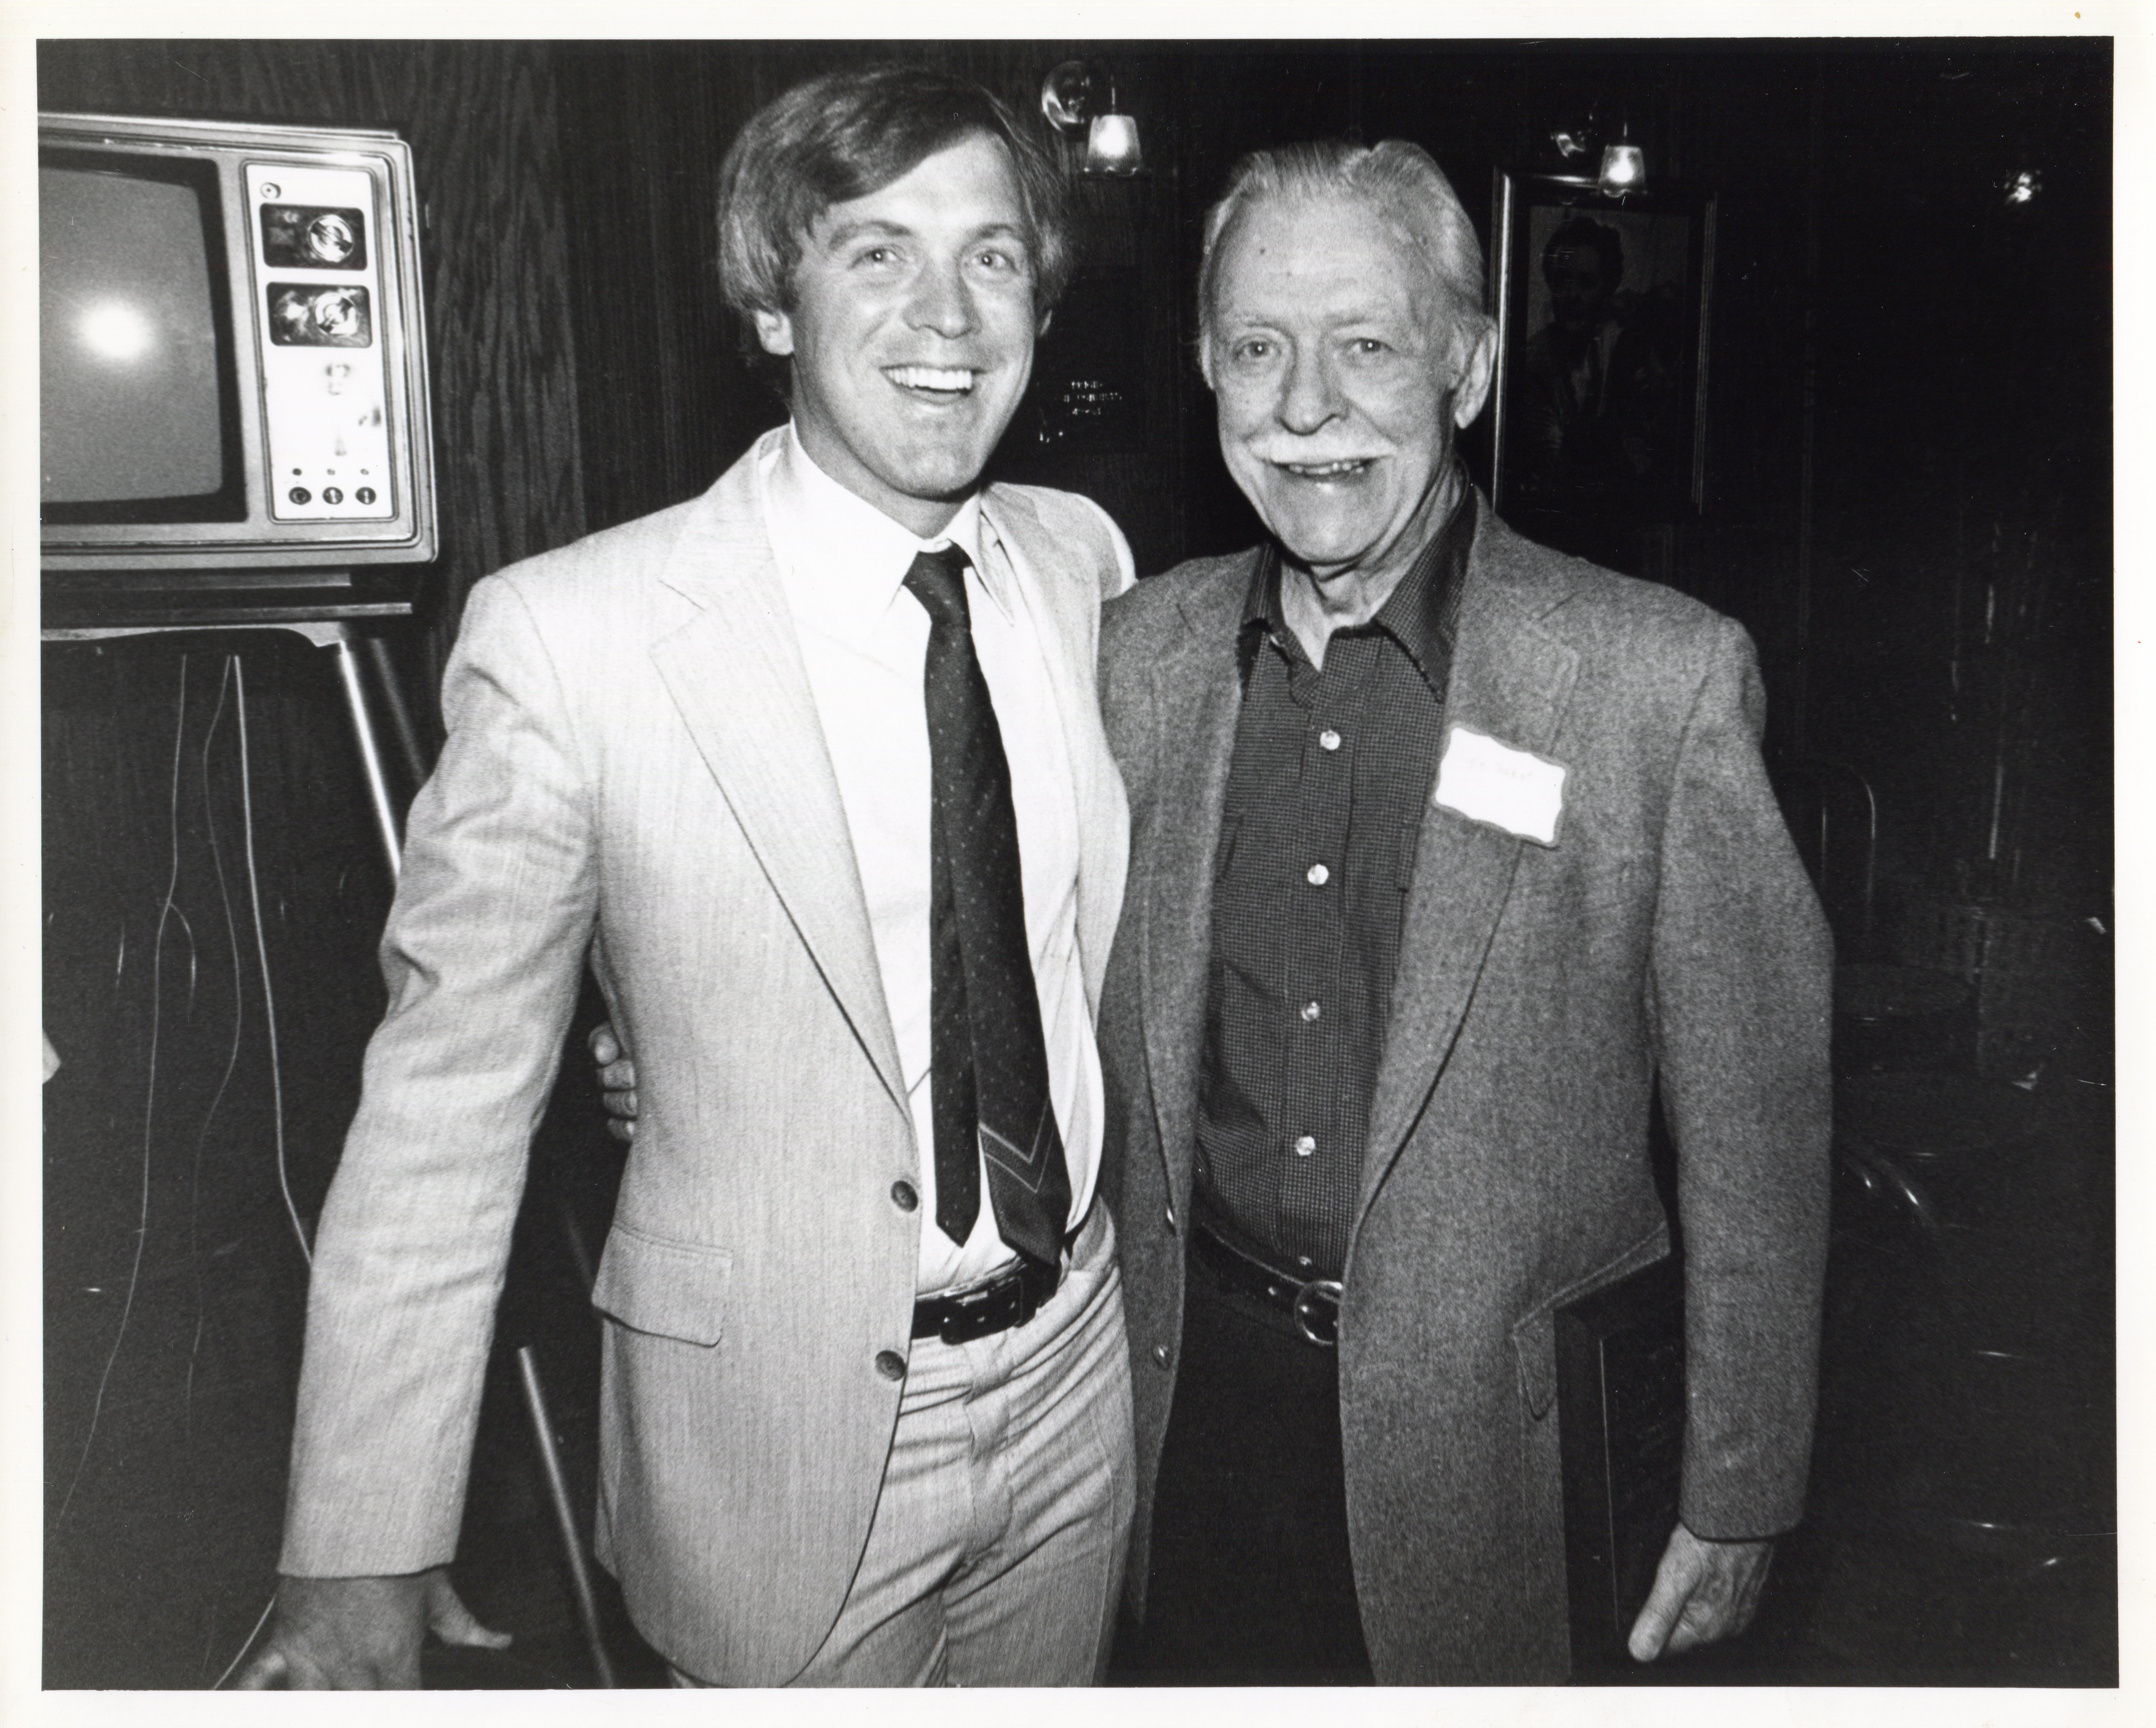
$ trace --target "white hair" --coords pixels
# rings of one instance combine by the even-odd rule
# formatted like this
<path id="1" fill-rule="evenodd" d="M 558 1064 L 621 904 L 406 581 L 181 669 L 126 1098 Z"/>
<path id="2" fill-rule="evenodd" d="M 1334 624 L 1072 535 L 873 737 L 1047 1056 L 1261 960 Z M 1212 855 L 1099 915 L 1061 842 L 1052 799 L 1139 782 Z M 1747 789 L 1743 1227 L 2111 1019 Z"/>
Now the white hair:
<path id="1" fill-rule="evenodd" d="M 1243 210 L 1274 199 L 1322 204 L 1351 197 L 1370 209 L 1404 244 L 1426 260 L 1443 302 L 1439 313 L 1449 331 L 1449 362 L 1456 369 L 1491 322 L 1484 307 L 1484 262 L 1480 241 L 1450 182 L 1425 150 L 1404 140 L 1387 140 L 1372 146 L 1327 139 L 1247 154 L 1231 171 L 1225 190 L 1205 216 L 1199 284 L 1199 360 L 1209 382 L 1221 239 Z"/>

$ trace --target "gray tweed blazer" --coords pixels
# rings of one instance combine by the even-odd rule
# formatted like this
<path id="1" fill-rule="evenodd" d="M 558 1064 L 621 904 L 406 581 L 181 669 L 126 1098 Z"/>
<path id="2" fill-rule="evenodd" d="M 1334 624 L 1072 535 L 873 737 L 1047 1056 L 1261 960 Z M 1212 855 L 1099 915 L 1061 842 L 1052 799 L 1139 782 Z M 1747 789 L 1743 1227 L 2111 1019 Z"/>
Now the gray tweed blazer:
<path id="1" fill-rule="evenodd" d="M 1388 1683 L 1555 1682 L 1568 1671 L 1553 1310 L 1666 1254 L 1670 1235 L 1646 1154 L 1650 1100 L 1658 1075 L 1677 1147 L 1686 1266 L 1688 1402 L 1681 1516 L 1702 1537 L 1764 1536 L 1801 1515 L 1813 1416 L 1828 1192 L 1830 937 L 1769 791 L 1758 751 L 1764 700 L 1750 643 L 1738 624 L 1671 591 L 1616 576 L 1523 541 L 1485 508 L 1466 575 L 1446 723 L 1481 735 L 1546 788 L 1553 762 L 1565 771 L 1553 844 L 1511 833 L 1484 774 L 1459 809 L 1425 808 L 1347 1274 L 1339 1361 L 1349 1524 L 1363 1616 L 1378 1678 Z M 1133 851 L 1125 910 L 1106 982 L 1100 1032 L 1111 1106 L 1104 1189 L 1117 1210 L 1134 1362 L 1140 1495 L 1129 1589 L 1142 1612 L 1154 1480 L 1175 1382 L 1216 845 L 1240 695 L 1234 642 L 1253 556 L 1190 562 L 1111 602 L 1103 616 L 1101 689 L 1110 740 L 1131 796 Z"/>

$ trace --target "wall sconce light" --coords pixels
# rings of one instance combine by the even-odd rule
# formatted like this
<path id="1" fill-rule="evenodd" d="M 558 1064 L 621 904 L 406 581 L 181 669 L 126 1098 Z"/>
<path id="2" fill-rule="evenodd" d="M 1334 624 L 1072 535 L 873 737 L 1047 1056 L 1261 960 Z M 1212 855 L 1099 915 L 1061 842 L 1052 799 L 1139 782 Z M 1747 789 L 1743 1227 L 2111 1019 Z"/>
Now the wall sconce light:
<path id="1" fill-rule="evenodd" d="M 1598 182 L 1599 189 L 1606 194 L 1620 194 L 1644 190 L 1647 176 L 1643 148 L 1626 141 L 1604 146 Z"/>
<path id="2" fill-rule="evenodd" d="M 1041 95 L 1042 113 L 1060 134 L 1086 138 L 1082 172 L 1095 176 L 1129 177 L 1142 168 L 1142 150 L 1136 117 L 1119 111 L 1111 74 L 1098 62 L 1067 61 L 1053 69 L 1044 81 Z"/>
<path id="3" fill-rule="evenodd" d="M 1548 142 L 1564 173 L 1584 179 L 1590 164 L 1599 161 L 1599 168 L 1593 184 L 1605 196 L 1617 197 L 1645 192 L 1647 177 L 1644 148 L 1631 142 L 1628 119 L 1620 124 L 1617 141 L 1604 143 L 1608 135 L 1599 101 L 1590 105 L 1584 119 L 1561 125 L 1548 133 Z"/>

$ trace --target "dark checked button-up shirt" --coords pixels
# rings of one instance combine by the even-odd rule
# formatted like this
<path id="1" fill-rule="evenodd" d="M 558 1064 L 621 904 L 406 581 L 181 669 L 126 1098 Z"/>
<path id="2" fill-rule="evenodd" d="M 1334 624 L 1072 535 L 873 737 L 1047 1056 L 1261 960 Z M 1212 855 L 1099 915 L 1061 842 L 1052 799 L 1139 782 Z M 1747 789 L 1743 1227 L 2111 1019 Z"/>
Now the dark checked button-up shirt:
<path id="1" fill-rule="evenodd" d="M 1332 635 L 1322 669 L 1312 664 L 1284 618 L 1279 555 L 1269 547 L 1255 571 L 1240 641 L 1244 688 L 1217 854 L 1205 1045 L 1197 1120 L 1199 1212 L 1225 1234 L 1306 1277 L 1337 1277 L 1345 1261 L 1419 827 L 1438 764 L 1459 595 L 1478 505 L 1470 486 L 1453 514 L 1370 623 Z"/>

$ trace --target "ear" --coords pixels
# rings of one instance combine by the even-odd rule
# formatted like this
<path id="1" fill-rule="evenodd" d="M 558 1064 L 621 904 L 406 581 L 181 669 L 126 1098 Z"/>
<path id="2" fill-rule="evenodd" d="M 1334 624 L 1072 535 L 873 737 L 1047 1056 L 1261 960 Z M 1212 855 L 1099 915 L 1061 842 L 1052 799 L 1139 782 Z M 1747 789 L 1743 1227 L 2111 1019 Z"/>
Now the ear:
<path id="1" fill-rule="evenodd" d="M 753 312 L 753 319 L 759 341 L 765 351 L 775 356 L 791 356 L 794 351 L 794 338 L 789 316 L 783 312 L 759 308 Z"/>
<path id="2" fill-rule="evenodd" d="M 1453 393 L 1453 414 L 1456 426 L 1464 429 L 1477 418 L 1486 402 L 1493 377 L 1497 342 L 1496 321 L 1487 320 L 1467 355 Z"/>

